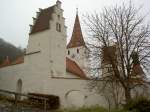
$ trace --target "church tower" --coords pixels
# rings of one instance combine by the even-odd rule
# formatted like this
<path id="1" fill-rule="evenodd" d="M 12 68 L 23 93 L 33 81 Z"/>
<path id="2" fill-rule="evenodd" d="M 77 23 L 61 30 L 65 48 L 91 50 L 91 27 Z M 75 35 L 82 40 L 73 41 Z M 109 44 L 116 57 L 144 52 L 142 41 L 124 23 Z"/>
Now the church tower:
<path id="1" fill-rule="evenodd" d="M 75 21 L 73 30 L 71 39 L 67 46 L 67 57 L 76 62 L 85 73 L 86 71 L 86 65 L 85 67 L 86 63 L 85 63 L 86 61 L 86 53 L 85 55 L 86 47 L 85 42 L 83 37 L 81 28 L 78 14 L 78 12 L 77 10 Z"/>
<path id="2" fill-rule="evenodd" d="M 49 77 L 51 76 L 52 77 L 54 76 L 61 77 L 65 76 L 66 72 L 66 32 L 65 19 L 63 16 L 63 10 L 61 7 L 61 2 L 58 0 L 57 0 L 56 4 L 52 6 L 45 9 L 40 9 L 38 13 L 37 11 L 37 17 L 35 18 L 33 18 L 33 25 L 30 25 L 30 31 L 28 44 L 26 54 L 26 60 L 28 63 L 32 63 L 29 65 L 36 65 L 29 67 L 34 69 L 38 68 L 38 70 L 33 70 L 36 71 L 42 72 L 41 74 L 43 75 L 48 73 Z"/>

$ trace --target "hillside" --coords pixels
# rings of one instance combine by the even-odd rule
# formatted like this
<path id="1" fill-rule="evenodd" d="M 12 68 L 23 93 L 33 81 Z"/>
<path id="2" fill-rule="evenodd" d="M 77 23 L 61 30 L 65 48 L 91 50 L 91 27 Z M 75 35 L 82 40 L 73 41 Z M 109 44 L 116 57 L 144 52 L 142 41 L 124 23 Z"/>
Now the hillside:
<path id="1" fill-rule="evenodd" d="M 0 38 L 0 63 L 2 63 L 5 58 L 6 60 L 7 55 L 9 57 L 10 61 L 12 61 L 16 59 L 18 57 L 23 55 L 23 50 L 19 48 L 18 48 L 10 43 L 9 43 L 4 40 Z"/>

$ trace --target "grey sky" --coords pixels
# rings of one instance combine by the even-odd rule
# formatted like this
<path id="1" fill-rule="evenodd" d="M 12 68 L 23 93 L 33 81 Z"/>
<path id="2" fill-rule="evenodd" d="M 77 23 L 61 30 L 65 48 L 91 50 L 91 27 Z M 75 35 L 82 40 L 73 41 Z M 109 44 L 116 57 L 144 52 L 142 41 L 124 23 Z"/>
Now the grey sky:
<path id="1" fill-rule="evenodd" d="M 28 39 L 29 28 L 29 24 L 32 24 L 32 17 L 35 17 L 37 12 L 39 8 L 45 8 L 55 4 L 56 0 L 1 0 L 0 3 L 0 38 L 2 38 L 9 42 L 18 46 L 26 47 Z M 105 7 L 105 6 L 109 6 L 119 4 L 123 2 L 123 1 L 127 2 L 130 0 L 60 0 L 62 3 L 62 7 L 64 10 L 64 16 L 66 19 L 66 26 L 68 27 L 67 32 L 68 37 L 70 38 L 75 17 L 76 11 L 76 7 L 80 8 L 79 9 L 79 12 L 80 20 L 82 20 L 82 14 L 86 13 L 86 12 L 90 13 L 95 11 L 99 11 Z M 141 5 L 143 5 L 143 11 L 145 12 L 149 12 L 150 10 L 150 5 L 149 7 L 150 1 L 150 0 L 131 0 L 137 7 Z"/>

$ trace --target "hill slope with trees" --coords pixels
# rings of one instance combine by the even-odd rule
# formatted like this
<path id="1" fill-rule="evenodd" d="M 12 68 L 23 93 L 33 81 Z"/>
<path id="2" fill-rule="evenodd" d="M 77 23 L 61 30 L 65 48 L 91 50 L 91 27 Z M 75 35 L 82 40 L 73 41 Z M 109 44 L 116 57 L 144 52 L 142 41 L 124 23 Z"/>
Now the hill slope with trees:
<path id="1" fill-rule="evenodd" d="M 5 60 L 7 56 L 9 57 L 10 61 L 12 61 L 16 59 L 18 57 L 23 55 L 24 54 L 22 49 L 17 47 L 12 44 L 7 42 L 1 38 L 0 39 L 0 65 L 3 61 L 4 60 Z"/>

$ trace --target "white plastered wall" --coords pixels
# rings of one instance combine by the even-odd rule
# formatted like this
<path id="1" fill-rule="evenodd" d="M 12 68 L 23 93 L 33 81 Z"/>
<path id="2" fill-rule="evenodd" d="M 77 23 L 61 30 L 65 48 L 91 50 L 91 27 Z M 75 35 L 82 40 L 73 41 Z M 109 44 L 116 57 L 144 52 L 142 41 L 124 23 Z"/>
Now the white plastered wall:
<path id="1" fill-rule="evenodd" d="M 45 93 L 58 95 L 60 98 L 61 102 L 61 106 L 64 107 L 74 107 L 89 106 L 96 105 L 107 106 L 107 103 L 103 96 L 99 95 L 94 92 L 90 92 L 87 88 L 87 83 L 89 83 L 89 80 L 85 80 L 74 78 L 75 79 L 71 78 L 53 78 L 51 79 L 44 82 L 46 82 L 45 89 Z M 69 95 L 69 99 L 68 97 Z M 73 100 L 70 100 L 71 99 Z M 80 104 L 82 105 L 79 105 Z"/>
<path id="2" fill-rule="evenodd" d="M 65 78 L 63 77 L 59 78 L 55 78 L 47 77 L 47 73 L 39 69 L 39 72 L 38 69 L 35 67 L 29 68 L 29 66 L 24 64 L 19 64 L 21 65 L 16 65 L 0 69 L 0 73 L 4 74 L 5 75 L 0 75 L 0 88 L 6 90 L 12 91 L 16 91 L 16 88 L 17 82 L 20 78 L 22 80 L 23 88 L 22 86 L 23 93 L 33 92 L 37 93 L 48 94 L 58 95 L 60 98 L 61 103 L 61 107 L 75 107 L 86 106 L 97 105 L 106 106 L 107 104 L 103 96 L 99 95 L 94 92 L 89 92 L 89 90 L 85 88 L 87 88 L 87 83 L 90 81 L 88 80 L 77 79 L 77 77 L 71 78 Z M 74 91 L 77 91 L 82 94 L 76 94 L 78 93 Z M 74 76 L 75 75 L 70 73 L 70 75 Z M 69 100 L 71 98 L 72 99 L 71 101 Z M 82 104 L 83 105 L 78 105 L 78 104 Z M 69 95 L 69 99 L 68 98 Z M 80 101 L 79 99 L 80 97 Z"/>
<path id="3" fill-rule="evenodd" d="M 88 62 L 86 54 L 86 50 L 85 46 L 80 46 L 78 47 L 68 48 L 66 52 L 67 57 L 70 58 L 70 59 L 75 61 L 78 65 L 85 73 L 87 76 L 90 76 L 88 72 Z M 77 53 L 77 48 L 79 51 L 79 53 Z M 68 50 L 70 53 L 71 54 L 68 54 Z"/>

